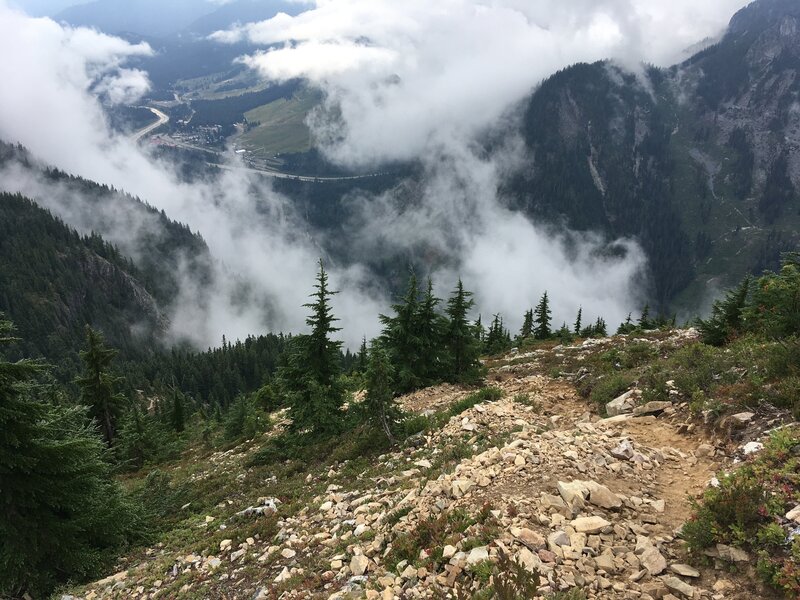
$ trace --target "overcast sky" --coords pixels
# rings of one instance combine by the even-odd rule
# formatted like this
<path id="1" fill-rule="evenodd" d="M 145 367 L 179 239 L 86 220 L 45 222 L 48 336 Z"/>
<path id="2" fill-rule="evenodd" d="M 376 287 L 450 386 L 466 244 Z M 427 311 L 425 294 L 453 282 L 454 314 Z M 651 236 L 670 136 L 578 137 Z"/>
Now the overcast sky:
<path id="1" fill-rule="evenodd" d="M 475 154 L 475 135 L 508 117 L 508 111 L 542 79 L 571 63 L 611 57 L 634 70 L 642 59 L 668 65 L 686 46 L 719 33 L 743 0 L 569 0 L 435 0 L 318 0 L 314 9 L 293 18 L 285 15 L 214 36 L 221 43 L 245 38 L 260 44 L 279 44 L 279 48 L 239 59 L 270 80 L 304 76 L 326 91 L 326 107 L 310 123 L 332 161 L 365 166 L 380 160 L 422 158 L 426 174 L 415 208 L 403 207 L 393 194 L 348 199 L 360 209 L 345 234 L 352 245 L 373 256 L 388 244 L 397 249 L 433 248 L 448 259 L 448 267 L 435 273 L 443 296 L 460 275 L 487 312 L 503 311 L 513 326 L 546 288 L 551 292 L 559 320 L 570 320 L 580 303 L 588 314 L 603 314 L 613 326 L 644 302 L 638 279 L 646 265 L 635 240 L 618 241 L 628 251 L 625 260 L 598 259 L 602 239 L 580 235 L 568 246 L 563 235 L 506 210 L 495 192 L 505 172 L 526 156 L 514 139 L 491 158 Z M 115 101 L 132 102 L 150 86 L 146 73 L 126 67 L 128 57 L 151 53 L 151 48 L 82 29 L 72 29 L 11 10 L 0 0 L 0 53 L 13 59 L 0 62 L 0 138 L 24 144 L 42 159 L 65 170 L 127 190 L 202 233 L 216 256 L 277 305 L 266 324 L 258 307 L 232 307 L 222 284 L 218 298 L 205 313 L 191 305 L 192 291 L 186 288 L 186 309 L 172 318 L 200 345 L 216 343 L 224 332 L 232 339 L 265 329 L 301 331 L 305 314 L 301 306 L 313 280 L 316 258 L 324 252 L 325 239 L 309 235 L 288 201 L 261 185 L 259 195 L 274 216 L 268 231 L 257 226 L 254 201 L 247 192 L 254 182 L 231 174 L 215 184 L 190 186 L 126 139 L 109 131 L 96 95 L 101 90 Z M 378 332 L 377 314 L 391 299 L 370 287 L 359 264 L 334 266 L 331 279 L 346 292 L 335 299 L 350 343 Z"/>

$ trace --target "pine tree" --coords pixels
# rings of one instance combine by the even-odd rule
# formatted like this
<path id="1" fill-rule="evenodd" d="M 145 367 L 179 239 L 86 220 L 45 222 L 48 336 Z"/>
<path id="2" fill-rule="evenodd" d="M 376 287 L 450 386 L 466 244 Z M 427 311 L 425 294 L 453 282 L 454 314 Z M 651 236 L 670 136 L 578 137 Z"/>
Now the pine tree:
<path id="1" fill-rule="evenodd" d="M 110 566 L 118 549 L 129 540 L 138 525 L 133 507 L 126 502 L 119 487 L 112 479 L 103 442 L 90 424 L 82 408 L 55 406 L 36 399 L 35 377 L 44 369 L 40 364 L 26 360 L 10 364 L 0 359 L 0 514 L 0 596 L 21 597 L 26 594 L 45 598 L 59 583 L 96 576 L 102 568 Z M 0 321 L 0 346 L 12 342 L 12 327 L 8 322 Z"/>
<path id="2" fill-rule="evenodd" d="M 448 320 L 446 339 L 447 363 L 447 380 L 454 383 L 473 383 L 480 378 L 481 368 L 479 359 L 481 349 L 480 340 L 475 337 L 474 331 L 475 327 L 470 325 L 468 315 L 474 304 L 472 293 L 465 290 L 462 282 L 459 278 L 457 286 L 447 303 L 446 313 Z"/>
<path id="3" fill-rule="evenodd" d="M 426 291 L 419 305 L 417 317 L 417 324 L 419 343 L 419 360 L 414 370 L 424 386 L 440 382 L 446 376 L 443 352 L 443 337 L 446 323 L 442 316 L 435 311 L 441 300 L 434 295 L 432 282 L 429 277 Z"/>
<path id="4" fill-rule="evenodd" d="M 485 345 L 485 349 L 488 354 L 498 354 L 508 350 L 511 346 L 511 341 L 510 334 L 504 325 L 501 315 L 496 314 L 486 336 Z"/>
<path id="5" fill-rule="evenodd" d="M 650 309 L 649 305 L 645 305 L 638 323 L 638 327 L 643 330 L 651 329 L 653 325 L 650 319 Z"/>
<path id="6" fill-rule="evenodd" d="M 698 326 L 704 343 L 716 346 L 721 346 L 743 330 L 743 319 L 751 291 L 751 281 L 749 277 L 744 279 L 738 287 L 728 292 L 723 300 L 717 301 L 713 304 L 711 317 L 706 320 L 699 319 Z"/>
<path id="7" fill-rule="evenodd" d="M 532 308 L 531 310 L 526 311 L 522 327 L 520 331 L 519 338 L 524 339 L 531 337 L 533 334 L 533 322 L 534 316 Z"/>
<path id="8" fill-rule="evenodd" d="M 174 431 L 180 433 L 184 431 L 185 427 L 185 418 L 183 401 L 177 388 L 173 388 L 173 398 L 171 416 L 171 424 Z"/>
<path id="9" fill-rule="evenodd" d="M 368 352 L 366 336 L 364 336 L 357 356 L 357 370 L 361 373 L 365 373 L 368 367 L 369 361 L 369 354 Z"/>
<path id="10" fill-rule="evenodd" d="M 537 306 L 534 311 L 535 320 L 534 321 L 536 325 L 534 332 L 535 338 L 541 340 L 548 339 L 552 336 L 551 327 L 551 312 L 549 302 L 548 293 L 545 291 Z"/>
<path id="11" fill-rule="evenodd" d="M 84 373 L 75 380 L 80 390 L 80 400 L 83 405 L 89 407 L 89 413 L 97 421 L 107 445 L 111 445 L 116 435 L 116 423 L 119 416 L 124 399 L 122 395 L 116 391 L 121 379 L 113 374 L 111 370 L 111 363 L 117 355 L 117 351 L 106 347 L 101 334 L 93 329 L 87 326 L 86 331 L 86 349 L 80 352 L 80 356 L 83 362 Z"/>
<path id="12" fill-rule="evenodd" d="M 422 384 L 419 367 L 420 363 L 423 359 L 421 345 L 419 321 L 420 307 L 418 282 L 413 272 L 409 279 L 407 290 L 400 302 L 392 306 L 395 316 L 380 315 L 380 319 L 384 327 L 381 337 L 381 342 L 388 353 L 395 372 L 397 392 L 403 393 L 418 389 Z"/>
<path id="13" fill-rule="evenodd" d="M 393 380 L 393 370 L 388 355 L 385 350 L 378 345 L 374 345 L 369 354 L 369 361 L 366 376 L 366 396 L 362 406 L 366 420 L 380 427 L 385 433 L 388 439 L 393 443 L 396 426 L 400 419 L 401 413 L 394 401 Z"/>
<path id="14" fill-rule="evenodd" d="M 289 408 L 289 415 L 292 421 L 291 430 L 319 436 L 328 436 L 338 432 L 342 424 L 341 408 L 345 398 L 345 390 L 340 380 L 340 350 L 343 342 L 331 340 L 330 336 L 340 329 L 332 325 L 338 320 L 333 316 L 330 304 L 331 296 L 337 293 L 328 289 L 328 277 L 321 260 L 312 302 L 304 305 L 312 311 L 306 322 L 311 329 L 311 333 L 293 338 L 292 348 L 287 358 L 287 363 L 279 372 L 278 377 Z"/>
<path id="15" fill-rule="evenodd" d="M 574 334 L 576 335 L 580 335 L 581 331 L 582 319 L 582 307 L 579 307 L 576 320 L 574 326 Z"/>

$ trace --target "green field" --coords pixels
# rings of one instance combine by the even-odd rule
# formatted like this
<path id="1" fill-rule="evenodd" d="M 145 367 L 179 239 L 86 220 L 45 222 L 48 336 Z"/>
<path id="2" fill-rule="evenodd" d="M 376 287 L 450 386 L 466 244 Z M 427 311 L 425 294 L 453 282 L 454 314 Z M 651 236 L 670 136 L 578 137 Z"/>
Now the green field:
<path id="1" fill-rule="evenodd" d="M 260 124 L 242 135 L 238 140 L 240 147 L 246 148 L 261 158 L 270 158 L 278 154 L 285 153 L 305 152 L 312 148 L 311 132 L 305 122 L 308 113 L 320 103 L 320 94 L 314 91 L 302 90 L 289 100 L 282 99 L 254 109 L 245 114 L 248 122 Z"/>

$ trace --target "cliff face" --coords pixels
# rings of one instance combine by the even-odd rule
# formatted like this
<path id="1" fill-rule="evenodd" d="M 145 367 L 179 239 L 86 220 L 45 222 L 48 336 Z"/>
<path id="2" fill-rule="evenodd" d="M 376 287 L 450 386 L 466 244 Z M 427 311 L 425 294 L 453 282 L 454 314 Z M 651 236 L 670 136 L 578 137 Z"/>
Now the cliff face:
<path id="1" fill-rule="evenodd" d="M 696 310 L 711 292 L 735 282 L 746 273 L 776 266 L 781 252 L 798 247 L 800 165 L 800 4 L 782 0 L 759 0 L 735 15 L 724 38 L 680 65 L 664 70 L 650 68 L 635 76 L 608 62 L 574 66 L 553 76 L 530 96 L 521 131 L 531 158 L 507 187 L 512 204 L 534 215 L 565 221 L 574 228 L 602 230 L 613 236 L 636 235 L 651 260 L 653 298 L 662 310 Z"/>

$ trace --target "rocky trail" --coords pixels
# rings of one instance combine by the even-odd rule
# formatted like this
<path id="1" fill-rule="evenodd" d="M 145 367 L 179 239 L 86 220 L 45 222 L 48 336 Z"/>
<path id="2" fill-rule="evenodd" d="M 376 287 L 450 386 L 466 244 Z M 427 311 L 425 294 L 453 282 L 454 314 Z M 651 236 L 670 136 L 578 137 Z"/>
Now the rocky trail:
<path id="1" fill-rule="evenodd" d="M 441 429 L 412 438 L 396 451 L 380 456 L 377 465 L 342 480 L 344 465 L 332 465 L 306 476 L 309 495 L 288 511 L 270 479 L 257 488 L 260 498 L 234 500 L 196 525 L 214 546 L 205 552 L 181 552 L 179 548 L 155 548 L 140 563 L 80 591 L 80 598 L 247 598 L 467 598 L 487 585 L 493 563 L 505 556 L 540 574 L 537 597 L 549 598 L 556 592 L 578 588 L 590 599 L 748 599 L 765 596 L 745 577 L 734 574 L 738 563 L 750 560 L 742 551 L 718 546 L 707 565 L 693 564 L 677 534 L 690 515 L 689 497 L 701 493 L 715 475 L 730 467 L 737 447 L 709 440 L 692 425 L 685 405 L 653 406 L 604 419 L 598 416 L 570 383 L 543 376 L 539 350 L 529 355 L 513 355 L 490 363 L 489 383 L 504 391 L 501 399 L 476 405 L 451 418 Z M 471 391 L 441 385 L 401 398 L 404 409 L 425 415 L 442 409 L 468 396 Z M 237 449 L 211 456 L 208 469 L 242 469 L 248 451 Z M 270 522 L 269 535 L 259 533 L 260 522 Z"/>

